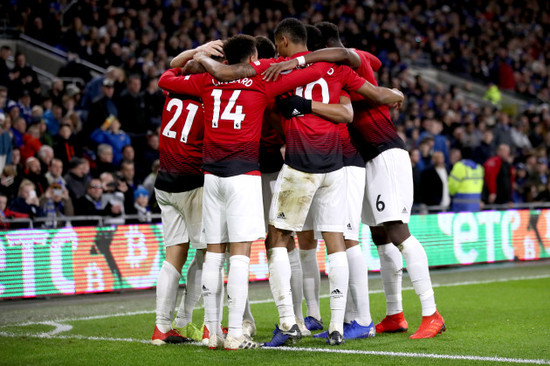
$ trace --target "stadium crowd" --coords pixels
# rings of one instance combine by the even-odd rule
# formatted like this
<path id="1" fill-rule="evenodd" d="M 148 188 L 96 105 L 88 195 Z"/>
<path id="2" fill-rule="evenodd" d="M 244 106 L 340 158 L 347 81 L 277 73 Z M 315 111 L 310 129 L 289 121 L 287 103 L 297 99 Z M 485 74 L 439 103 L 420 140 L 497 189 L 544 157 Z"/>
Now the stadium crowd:
<path id="1" fill-rule="evenodd" d="M 84 85 L 66 84 L 57 78 L 46 91 L 23 55 L 5 46 L 0 49 L 0 212 L 3 217 L 36 217 L 52 215 L 112 215 L 112 223 L 125 222 L 121 215 L 138 214 L 145 221 L 158 208 L 154 201 L 153 185 L 159 164 L 159 129 L 164 96 L 157 84 L 159 75 L 167 68 L 171 59 L 185 50 L 215 39 L 225 39 L 239 33 L 272 37 L 275 24 L 291 15 L 313 24 L 325 19 L 338 24 L 344 45 L 370 51 L 379 57 L 383 66 L 378 75 L 380 85 L 399 88 L 406 96 L 404 108 L 391 115 L 410 152 L 416 186 L 415 204 L 449 206 L 447 180 L 434 181 L 428 171 L 437 167 L 447 175 L 463 154 L 485 168 L 485 192 L 482 200 L 488 203 L 550 202 L 549 158 L 550 138 L 550 109 L 546 103 L 550 102 L 550 22 L 548 4 L 533 1 L 519 8 L 514 2 L 476 1 L 441 3 L 433 1 L 305 1 L 275 0 L 262 2 L 261 9 L 251 1 L 113 1 L 101 2 L 88 0 L 67 8 L 67 2 L 11 2 L 0 7 L 0 17 L 24 34 L 68 52 L 69 60 L 57 75 L 82 78 Z M 539 102 L 515 115 L 510 115 L 497 104 L 468 101 L 461 86 L 432 86 L 420 75 L 413 75 L 408 67 L 427 58 L 433 66 Z M 78 63 L 81 58 L 105 68 L 106 74 L 94 78 Z M 13 55 L 15 66 L 9 67 L 7 61 Z"/>

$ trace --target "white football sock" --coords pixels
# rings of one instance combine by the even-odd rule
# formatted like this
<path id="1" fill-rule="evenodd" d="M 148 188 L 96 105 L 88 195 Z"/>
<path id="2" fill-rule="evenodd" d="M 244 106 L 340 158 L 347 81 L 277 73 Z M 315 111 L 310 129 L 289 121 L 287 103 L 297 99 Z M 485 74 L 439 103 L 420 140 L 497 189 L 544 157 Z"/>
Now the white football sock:
<path id="1" fill-rule="evenodd" d="M 405 260 L 407 271 L 411 280 L 414 290 L 420 299 L 422 310 L 422 316 L 429 316 L 436 312 L 436 308 L 435 299 L 430 277 L 428 261 L 426 253 L 422 245 L 412 234 L 411 236 L 398 246 Z"/>
<path id="2" fill-rule="evenodd" d="M 359 325 L 368 326 L 372 321 L 370 312 L 369 291 L 367 264 L 365 258 L 359 245 L 356 245 L 346 250 L 349 267 L 349 293 L 352 298 L 356 314 L 356 318 L 351 320 L 356 320 Z"/>
<path id="3" fill-rule="evenodd" d="M 301 250 L 299 251 L 303 275 L 303 286 L 307 309 L 307 315 L 321 321 L 320 306 L 320 273 L 317 258 L 317 249 L 311 249 L 309 250 Z"/>
<path id="4" fill-rule="evenodd" d="M 241 337 L 242 333 L 242 329 L 243 315 L 248 296 L 249 263 L 250 259 L 246 256 L 240 255 L 234 255 L 230 257 L 230 268 L 228 276 L 227 291 L 229 300 L 228 301 L 228 308 L 229 312 L 228 317 L 228 334 L 235 338 Z"/>
<path id="5" fill-rule="evenodd" d="M 188 268 L 186 279 L 186 285 L 174 323 L 176 327 L 180 328 L 183 327 L 192 321 L 193 311 L 201 295 L 202 273 L 204 261 L 204 255 L 202 250 L 197 250 L 193 259 Z"/>
<path id="6" fill-rule="evenodd" d="M 336 330 L 340 332 L 343 336 L 343 323 L 348 289 L 349 273 L 349 268 L 346 253 L 342 251 L 343 252 L 336 252 L 328 255 L 328 259 L 330 267 L 328 276 L 329 280 L 331 318 L 329 328 L 329 334 Z"/>
<path id="7" fill-rule="evenodd" d="M 381 245 L 377 245 L 377 249 L 380 260 L 381 269 L 380 269 L 384 292 L 386 299 L 386 315 L 393 315 L 403 312 L 402 299 L 402 284 L 403 258 L 398 248 L 392 243 Z"/>
<path id="8" fill-rule="evenodd" d="M 290 264 L 286 247 L 277 247 L 275 248 L 269 249 L 269 258 L 268 262 L 269 274 L 269 281 L 272 293 L 279 313 L 280 323 L 280 327 L 292 326 L 295 322 L 295 318 L 293 308 L 291 288 L 290 284 L 291 270 Z"/>
<path id="9" fill-rule="evenodd" d="M 205 324 L 210 332 L 220 333 L 221 331 L 220 305 L 219 296 L 222 290 L 223 284 L 222 270 L 225 259 L 225 253 L 219 253 L 207 252 L 203 268 L 202 281 L 202 293 L 204 301 L 205 311 Z"/>
<path id="10" fill-rule="evenodd" d="M 303 274 L 299 254 L 296 248 L 288 253 L 291 270 L 291 287 L 294 313 L 297 320 L 298 319 L 303 320 L 302 301 L 303 303 Z"/>
<path id="11" fill-rule="evenodd" d="M 164 261 L 158 276 L 156 290 L 156 324 L 161 332 L 165 333 L 172 329 L 171 323 L 176 305 L 179 282 L 181 275 L 171 263 Z"/>

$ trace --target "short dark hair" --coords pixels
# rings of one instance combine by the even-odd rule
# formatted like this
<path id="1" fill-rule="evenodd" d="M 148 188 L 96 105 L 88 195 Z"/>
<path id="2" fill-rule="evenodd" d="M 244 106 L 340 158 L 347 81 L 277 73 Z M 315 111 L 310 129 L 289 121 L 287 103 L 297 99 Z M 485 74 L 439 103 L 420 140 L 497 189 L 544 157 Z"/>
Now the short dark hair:
<path id="1" fill-rule="evenodd" d="M 329 45 L 333 46 L 336 44 L 341 44 L 341 41 L 339 33 L 338 26 L 334 24 L 329 22 L 324 21 L 316 24 L 315 27 L 320 30 L 322 37 L 322 41 L 325 46 Z"/>
<path id="2" fill-rule="evenodd" d="M 256 48 L 256 40 L 252 36 L 240 34 L 232 37 L 225 41 L 223 47 L 223 51 L 227 60 L 228 64 L 235 64 L 244 62 L 257 51 Z"/>
<path id="3" fill-rule="evenodd" d="M 258 51 L 258 58 L 271 58 L 275 57 L 276 52 L 276 48 L 272 41 L 268 38 L 263 36 L 257 36 L 255 37 L 256 43 L 256 47 Z"/>
<path id="4" fill-rule="evenodd" d="M 307 32 L 305 26 L 298 19 L 294 18 L 286 18 L 279 23 L 275 29 L 274 34 L 276 38 L 281 36 L 285 36 L 292 42 L 298 44 L 307 44 Z"/>
<path id="5" fill-rule="evenodd" d="M 307 46 L 308 50 L 313 51 L 323 48 L 325 48 L 325 45 L 323 41 L 321 32 L 319 29 L 312 25 L 307 24 L 305 26 L 307 33 Z"/>

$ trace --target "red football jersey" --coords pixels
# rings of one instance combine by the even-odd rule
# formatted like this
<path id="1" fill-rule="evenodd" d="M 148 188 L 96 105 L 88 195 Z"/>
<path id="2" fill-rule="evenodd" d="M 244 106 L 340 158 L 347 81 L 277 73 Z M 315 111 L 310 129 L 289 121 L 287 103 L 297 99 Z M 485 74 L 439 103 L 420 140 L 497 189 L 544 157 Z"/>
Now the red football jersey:
<path id="1" fill-rule="evenodd" d="M 244 78 L 229 82 L 219 82 L 207 73 L 180 77 L 177 72 L 164 73 L 159 80 L 160 87 L 171 92 L 189 94 L 203 98 L 205 129 L 203 151 L 203 169 L 208 172 L 220 176 L 225 177 L 248 173 L 259 174 L 258 158 L 261 127 L 264 111 L 268 101 L 276 96 L 317 79 L 329 68 L 327 63 L 319 63 L 302 70 L 298 70 L 283 76 L 274 82 L 265 82 L 260 75 L 250 78 Z"/>
<path id="2" fill-rule="evenodd" d="M 336 124 L 312 114 L 307 114 L 284 121 L 283 126 L 286 142 L 285 163 L 293 168 L 304 172 L 315 173 L 322 173 L 337 170 L 343 166 L 342 148 L 340 138 L 340 127 Z M 295 94 L 308 99 L 325 103 L 339 103 L 339 99 L 341 90 L 356 91 L 366 82 L 350 68 L 346 66 L 332 64 L 327 72 L 320 78 L 296 89 Z M 309 52 L 302 52 L 291 56 L 296 58 Z M 272 63 L 280 60 L 260 60 L 266 63 Z M 261 69 L 262 65 L 257 65 L 257 71 Z"/>
<path id="3" fill-rule="evenodd" d="M 349 128 L 351 137 L 357 148 L 365 160 L 369 161 L 380 153 L 390 148 L 400 148 L 407 149 L 401 138 L 398 136 L 397 131 L 391 119 L 388 106 L 384 105 L 374 105 L 355 92 L 350 94 L 353 103 L 354 115 L 354 121 Z M 367 52 L 359 50 L 355 50 L 361 59 L 361 66 L 355 71 L 376 87 L 378 84 L 374 75 L 374 70 L 378 70 L 381 65 L 380 60 L 373 55 Z"/>
<path id="4" fill-rule="evenodd" d="M 169 192 L 180 192 L 190 190 L 202 186 L 204 179 L 201 168 L 202 162 L 202 148 L 204 133 L 203 108 L 199 98 L 186 95 L 167 94 L 162 115 L 159 140 L 160 168 L 155 184 L 156 188 Z"/>

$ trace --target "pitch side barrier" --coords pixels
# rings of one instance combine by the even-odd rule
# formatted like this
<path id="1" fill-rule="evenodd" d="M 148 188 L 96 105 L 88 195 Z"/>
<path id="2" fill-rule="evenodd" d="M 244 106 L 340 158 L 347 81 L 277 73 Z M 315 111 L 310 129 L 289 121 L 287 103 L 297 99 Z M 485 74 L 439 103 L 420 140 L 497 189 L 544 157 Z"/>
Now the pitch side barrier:
<path id="1" fill-rule="evenodd" d="M 29 229 L 9 230 L 0 233 L 0 299 L 23 298 L 119 291 L 133 289 L 147 289 L 155 286 L 158 273 L 165 255 L 162 232 L 160 224 L 138 224 L 111 226 L 67 227 L 59 229 Z M 411 231 L 425 247 L 430 266 L 448 266 L 520 260 L 537 260 L 550 257 L 550 209 L 512 210 L 413 215 L 409 226 Z M 250 281 L 266 280 L 268 276 L 268 267 L 263 239 L 253 242 L 250 266 Z M 361 226 L 360 241 L 369 270 L 378 271 L 380 266 L 376 249 L 372 242 L 369 227 Z M 329 270 L 323 241 L 319 241 L 317 256 L 321 271 L 325 273 Z M 192 248 L 183 272 L 184 274 L 195 252 Z"/>

